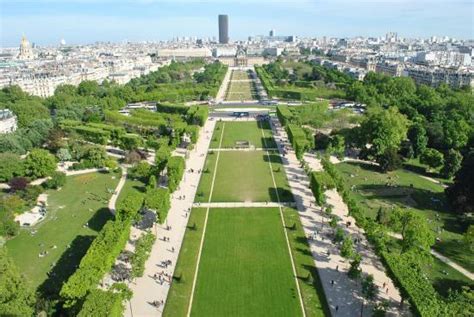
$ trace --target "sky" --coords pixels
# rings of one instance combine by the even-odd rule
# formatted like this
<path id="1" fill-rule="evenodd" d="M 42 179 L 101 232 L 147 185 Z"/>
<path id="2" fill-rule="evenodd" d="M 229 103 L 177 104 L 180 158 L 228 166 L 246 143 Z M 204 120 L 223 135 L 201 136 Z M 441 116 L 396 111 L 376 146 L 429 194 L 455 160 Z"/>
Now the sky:
<path id="1" fill-rule="evenodd" d="M 229 35 L 232 40 L 246 39 L 250 35 L 268 34 L 270 29 L 275 29 L 276 35 L 290 35 L 320 37 L 384 36 L 387 32 L 393 31 L 404 37 L 429 37 L 433 35 L 467 39 L 474 39 L 474 0 L 209 0 L 205 1 L 197 0 L 0 0 L 0 47 L 18 46 L 22 35 L 25 34 L 30 41 L 40 45 L 57 45 L 62 38 L 69 44 L 85 44 L 97 41 L 151 41 L 166 40 L 177 36 L 218 37 L 217 14 L 229 14 Z"/>

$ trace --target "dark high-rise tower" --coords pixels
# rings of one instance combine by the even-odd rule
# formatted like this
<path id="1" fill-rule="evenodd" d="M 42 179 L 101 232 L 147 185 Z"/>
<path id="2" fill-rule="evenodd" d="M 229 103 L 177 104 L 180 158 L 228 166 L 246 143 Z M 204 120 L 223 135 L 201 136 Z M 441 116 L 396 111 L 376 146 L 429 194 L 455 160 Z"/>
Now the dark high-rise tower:
<path id="1" fill-rule="evenodd" d="M 219 32 L 219 43 L 222 44 L 226 44 L 229 42 L 228 29 L 228 15 L 220 15 L 218 16 Z"/>

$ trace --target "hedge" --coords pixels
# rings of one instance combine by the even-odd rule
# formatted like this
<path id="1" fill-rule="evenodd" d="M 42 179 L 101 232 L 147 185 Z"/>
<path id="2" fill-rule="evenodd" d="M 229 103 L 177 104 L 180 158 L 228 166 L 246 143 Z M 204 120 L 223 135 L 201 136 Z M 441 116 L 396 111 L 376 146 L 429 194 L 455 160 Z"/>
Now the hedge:
<path id="1" fill-rule="evenodd" d="M 123 221 L 119 220 L 107 222 L 92 243 L 87 252 L 81 260 L 79 266 L 75 272 L 63 285 L 60 292 L 60 296 L 65 300 L 65 308 L 72 307 L 85 298 L 85 297 L 91 290 L 95 289 L 102 278 L 110 269 L 114 263 L 117 257 L 123 249 L 129 237 L 131 222 L 129 218 Z"/>
<path id="2" fill-rule="evenodd" d="M 110 291 L 106 291 L 98 289 L 93 289 L 87 296 L 82 307 L 82 308 L 77 316 L 80 317 L 100 316 L 117 317 L 121 317 L 124 311 L 123 298 L 122 294 Z"/>
<path id="3" fill-rule="evenodd" d="M 188 123 L 194 125 L 204 126 L 205 123 L 208 117 L 209 110 L 207 106 L 191 106 L 188 111 L 187 113 L 188 119 Z"/>
<path id="4" fill-rule="evenodd" d="M 179 105 L 167 104 L 159 103 L 155 106 L 157 107 L 157 112 L 168 113 L 181 114 L 183 115 L 187 113 L 189 108 L 189 107 L 183 105 Z"/>
<path id="5" fill-rule="evenodd" d="M 189 134 L 190 138 L 191 138 L 191 142 L 194 144 L 196 144 L 198 139 L 199 133 L 199 126 L 197 125 L 188 125 L 185 130 L 186 133 Z"/>
<path id="6" fill-rule="evenodd" d="M 293 115 L 289 109 L 288 106 L 278 105 L 277 108 L 277 115 L 282 125 L 285 126 L 290 122 L 293 116 Z"/>
<path id="7" fill-rule="evenodd" d="M 286 126 L 286 130 L 288 134 L 289 139 L 295 151 L 295 153 L 298 159 L 301 159 L 304 153 L 310 146 L 310 142 L 306 139 L 306 135 L 304 131 L 298 126 L 293 124 L 289 124 L 287 125 Z"/>
<path id="8" fill-rule="evenodd" d="M 109 131 L 111 136 L 112 140 L 118 140 L 120 137 L 126 133 L 125 129 L 122 127 L 112 125 L 108 124 L 98 123 L 87 123 L 87 126 L 94 128 L 100 129 L 105 131 Z"/>
<path id="9" fill-rule="evenodd" d="M 170 202 L 170 192 L 168 188 L 159 188 L 155 189 L 149 189 L 145 196 L 144 205 L 148 208 L 152 210 L 156 211 L 158 218 L 158 222 L 162 224 L 166 219 L 169 210 L 171 205 Z"/>
<path id="10" fill-rule="evenodd" d="M 131 257 L 131 261 L 132 269 L 131 274 L 134 278 L 143 276 L 145 268 L 145 263 L 149 256 L 154 243 L 156 239 L 156 237 L 153 233 L 149 232 L 142 236 L 141 236 L 135 244 L 135 248 L 133 256 Z"/>
<path id="11" fill-rule="evenodd" d="M 322 206 L 325 202 L 325 198 L 324 194 L 325 190 L 334 188 L 335 186 L 334 182 L 329 174 L 323 171 L 318 172 L 312 172 L 310 176 L 310 187 L 312 191 L 318 205 Z"/>
<path id="12" fill-rule="evenodd" d="M 185 161 L 183 157 L 179 156 L 174 156 L 169 158 L 167 165 L 168 187 L 169 188 L 171 193 L 175 191 L 177 188 L 183 176 L 185 168 Z"/>
<path id="13" fill-rule="evenodd" d="M 123 125 L 141 132 L 148 130 L 153 131 L 164 131 L 167 126 L 167 121 L 163 119 L 149 118 L 142 118 L 134 116 L 126 116 L 119 113 L 113 111 L 105 110 L 104 112 L 105 120 L 110 123 Z"/>
<path id="14" fill-rule="evenodd" d="M 108 131 L 104 131 L 104 130 L 91 127 L 83 125 L 79 126 L 77 126 L 69 128 L 69 129 L 74 131 L 81 135 L 85 140 L 98 144 L 102 144 L 103 145 L 107 144 L 111 137 L 111 133 Z"/>
<path id="15" fill-rule="evenodd" d="M 119 140 L 120 144 L 120 147 L 125 150 L 133 150 L 143 145 L 144 142 L 140 135 L 134 134 L 132 134 L 128 133 L 130 134 L 125 134 L 121 136 Z"/>

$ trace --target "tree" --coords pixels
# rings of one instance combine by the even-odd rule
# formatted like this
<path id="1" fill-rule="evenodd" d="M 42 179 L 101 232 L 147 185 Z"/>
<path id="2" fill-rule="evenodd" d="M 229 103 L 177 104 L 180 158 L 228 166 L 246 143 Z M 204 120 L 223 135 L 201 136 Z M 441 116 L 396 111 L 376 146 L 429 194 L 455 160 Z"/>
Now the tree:
<path id="1" fill-rule="evenodd" d="M 183 157 L 179 156 L 174 156 L 170 158 L 169 158 L 167 166 L 168 186 L 170 190 L 170 192 L 174 192 L 177 188 L 183 176 L 185 168 L 185 161 Z"/>
<path id="2" fill-rule="evenodd" d="M 461 167 L 462 160 L 462 156 L 460 152 L 454 149 L 450 149 L 446 155 L 445 156 L 445 160 L 441 173 L 444 177 L 449 179 L 452 178 Z"/>
<path id="3" fill-rule="evenodd" d="M 166 188 L 159 188 L 150 190 L 146 193 L 145 200 L 145 206 L 150 209 L 156 211 L 158 218 L 159 223 L 163 224 L 167 216 L 168 211 L 170 207 L 170 191 Z"/>
<path id="4" fill-rule="evenodd" d="M 56 154 L 57 157 L 61 162 L 70 161 L 72 158 L 71 154 L 67 148 L 60 148 Z"/>
<path id="5" fill-rule="evenodd" d="M 360 278 L 362 272 L 360 268 L 361 259 L 362 259 L 360 254 L 357 253 L 354 257 L 352 261 L 350 263 L 350 268 L 349 266 L 348 274 L 349 278 L 353 279 L 357 279 Z"/>
<path id="6" fill-rule="evenodd" d="M 131 170 L 130 173 L 132 177 L 135 177 L 141 179 L 145 181 L 149 178 L 151 171 L 151 167 L 149 163 L 145 161 L 141 161 L 135 165 Z"/>
<path id="7" fill-rule="evenodd" d="M 406 117 L 400 113 L 396 107 L 391 107 L 386 110 L 377 108 L 368 112 L 368 114 L 360 126 L 361 134 L 364 138 L 364 142 L 371 144 L 370 150 L 377 160 L 388 149 L 398 150 L 402 141 L 406 138 L 407 132 L 408 121 Z"/>
<path id="8" fill-rule="evenodd" d="M 51 175 L 51 179 L 49 179 L 42 185 L 46 188 L 51 189 L 57 189 L 63 186 L 66 182 L 66 174 L 62 172 L 56 171 Z"/>
<path id="9" fill-rule="evenodd" d="M 133 150 L 132 151 L 128 151 L 125 155 L 125 162 L 129 164 L 134 164 L 140 162 L 142 158 L 141 157 L 141 156 L 137 151 Z"/>
<path id="10" fill-rule="evenodd" d="M 369 274 L 364 278 L 362 280 L 362 293 L 364 300 L 362 303 L 361 314 L 362 316 L 364 306 L 365 304 L 365 300 L 370 301 L 374 300 L 376 298 L 378 291 L 377 287 L 374 282 L 374 278 L 373 275 Z"/>
<path id="11" fill-rule="evenodd" d="M 34 311 L 33 305 L 35 300 L 34 293 L 28 286 L 11 259 L 8 255 L 5 247 L 0 247 L 0 314 L 3 316 L 32 316 Z"/>
<path id="12" fill-rule="evenodd" d="M 376 220 L 379 224 L 386 225 L 390 222 L 390 215 L 389 211 L 385 208 L 379 207 L 379 209 L 377 213 Z"/>
<path id="13" fill-rule="evenodd" d="M 149 178 L 147 186 L 147 191 L 150 190 L 156 189 L 157 187 L 157 180 L 155 175 L 151 175 Z"/>
<path id="14" fill-rule="evenodd" d="M 455 175 L 453 184 L 446 189 L 447 198 L 450 204 L 454 210 L 460 213 L 470 213 L 474 212 L 474 151 L 470 151 L 465 157 L 461 166 L 461 167 Z"/>
<path id="15" fill-rule="evenodd" d="M 27 178 L 25 177 L 13 177 L 9 182 L 10 189 L 14 192 L 24 190 L 27 186 L 29 182 Z"/>
<path id="16" fill-rule="evenodd" d="M 124 219 L 133 218 L 142 207 L 143 205 L 144 198 L 142 194 L 137 192 L 131 192 L 118 204 L 117 209 L 117 214 L 119 219 Z"/>
<path id="17" fill-rule="evenodd" d="M 341 256 L 347 259 L 352 257 L 353 256 L 355 252 L 352 239 L 350 235 L 348 235 L 344 237 L 341 248 Z"/>
<path id="18" fill-rule="evenodd" d="M 334 237 L 334 242 L 339 243 L 337 242 L 342 242 L 344 240 L 345 236 L 344 232 L 342 228 L 338 227 L 336 230 Z"/>
<path id="19" fill-rule="evenodd" d="M 395 170 L 399 168 L 402 164 L 402 160 L 396 149 L 392 148 L 387 148 L 384 152 L 384 153 L 380 155 L 376 158 L 382 172 L 386 172 Z"/>
<path id="20" fill-rule="evenodd" d="M 331 146 L 333 154 L 334 154 L 338 157 L 341 158 L 344 156 L 345 146 L 345 140 L 343 135 L 338 135 L 340 134 L 333 136 L 331 140 Z"/>
<path id="21" fill-rule="evenodd" d="M 33 149 L 30 153 L 26 158 L 25 163 L 26 174 L 33 178 L 38 178 L 42 177 L 49 176 L 56 170 L 56 160 L 54 156 L 47 151 L 42 149 Z"/>
<path id="22" fill-rule="evenodd" d="M 392 213 L 391 222 L 392 227 L 401 233 L 402 237 L 402 252 L 405 252 L 413 250 L 416 252 L 422 251 L 428 254 L 431 247 L 435 243 L 434 235 L 425 218 L 421 215 L 410 210 L 395 209 Z"/>
<path id="23" fill-rule="evenodd" d="M 165 168 L 168 161 L 171 156 L 171 152 L 168 146 L 162 145 L 155 153 L 155 164 L 159 172 L 160 172 Z"/>
<path id="24" fill-rule="evenodd" d="M 24 172 L 24 166 L 22 161 L 19 155 L 11 153 L 0 153 L 0 182 L 7 182 L 16 176 L 23 176 Z"/>
<path id="25" fill-rule="evenodd" d="M 435 149 L 429 148 L 428 148 L 421 154 L 420 159 L 420 163 L 428 165 L 430 168 L 435 169 L 442 166 L 444 162 L 444 158 L 442 153 Z"/>
<path id="26" fill-rule="evenodd" d="M 408 130 L 407 136 L 411 143 L 413 148 L 415 158 L 416 157 L 417 157 L 422 153 L 425 151 L 428 142 L 428 138 L 426 134 L 426 130 L 425 129 L 421 123 L 414 123 Z"/>
<path id="27" fill-rule="evenodd" d="M 469 246 L 470 250 L 474 252 L 474 225 L 471 224 L 468 228 L 463 237 L 466 244 Z"/>

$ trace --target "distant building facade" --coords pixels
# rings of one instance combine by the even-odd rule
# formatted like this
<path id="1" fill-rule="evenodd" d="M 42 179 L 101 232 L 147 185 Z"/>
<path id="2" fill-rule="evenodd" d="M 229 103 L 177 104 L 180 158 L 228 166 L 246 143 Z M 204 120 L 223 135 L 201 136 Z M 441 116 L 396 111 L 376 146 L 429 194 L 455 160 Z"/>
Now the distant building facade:
<path id="1" fill-rule="evenodd" d="M 14 132 L 17 128 L 17 118 L 11 110 L 7 109 L 1 109 L 0 112 L 0 134 L 5 134 Z"/>

